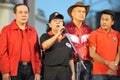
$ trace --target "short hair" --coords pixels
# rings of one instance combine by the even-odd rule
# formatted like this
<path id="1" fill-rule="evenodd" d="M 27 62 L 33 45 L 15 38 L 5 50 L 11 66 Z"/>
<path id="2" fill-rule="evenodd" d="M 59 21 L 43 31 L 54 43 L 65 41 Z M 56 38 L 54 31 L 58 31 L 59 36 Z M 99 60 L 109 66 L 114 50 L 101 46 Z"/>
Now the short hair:
<path id="1" fill-rule="evenodd" d="M 111 10 L 105 10 L 103 11 L 102 11 L 100 16 L 101 18 L 102 14 L 106 14 L 111 15 L 112 20 L 115 20 L 115 13 Z"/>
<path id="2" fill-rule="evenodd" d="M 27 5 L 20 3 L 22 4 L 18 4 L 14 6 L 13 11 L 15 14 L 17 10 L 17 7 L 23 5 L 27 7 L 29 12 L 29 7 Z"/>

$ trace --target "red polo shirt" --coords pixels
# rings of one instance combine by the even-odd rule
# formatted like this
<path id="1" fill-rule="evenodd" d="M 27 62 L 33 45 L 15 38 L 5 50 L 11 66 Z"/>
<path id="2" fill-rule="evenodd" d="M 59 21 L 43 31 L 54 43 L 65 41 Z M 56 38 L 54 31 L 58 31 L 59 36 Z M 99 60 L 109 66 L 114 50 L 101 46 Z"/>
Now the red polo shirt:
<path id="1" fill-rule="evenodd" d="M 101 28 L 98 29 L 92 32 L 91 33 L 88 40 L 89 40 L 89 45 L 95 47 L 96 49 L 96 53 L 106 60 L 110 61 L 114 61 L 116 57 L 117 52 L 117 48 L 119 44 L 119 33 L 116 31 L 112 29 L 111 30 L 109 33 L 107 33 Z M 94 60 L 93 65 L 93 74 L 107 74 L 108 68 L 109 70 L 108 66 L 102 63 L 97 61 L 98 60 Z"/>
<path id="2" fill-rule="evenodd" d="M 30 54 L 31 56 L 30 51 L 28 41 L 27 28 L 27 26 L 25 30 L 21 30 L 22 44 L 21 52 L 20 57 L 20 61 L 24 62 L 28 62 L 32 59 L 30 59 Z"/>

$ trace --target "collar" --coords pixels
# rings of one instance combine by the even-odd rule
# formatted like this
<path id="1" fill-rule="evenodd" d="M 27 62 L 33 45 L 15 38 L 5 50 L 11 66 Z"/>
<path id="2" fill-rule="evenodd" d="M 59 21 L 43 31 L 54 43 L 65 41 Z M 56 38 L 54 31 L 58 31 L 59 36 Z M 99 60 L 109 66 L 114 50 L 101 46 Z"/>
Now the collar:
<path id="1" fill-rule="evenodd" d="M 11 25 L 11 29 L 15 29 L 16 30 L 20 29 L 17 24 L 16 21 L 17 20 L 13 20 L 11 24 L 9 25 Z M 32 29 L 26 22 L 26 28 L 25 29 L 29 30 L 33 30 Z"/>
<path id="2" fill-rule="evenodd" d="M 53 35 L 54 35 L 52 31 L 49 31 L 48 34 L 52 36 Z"/>
<path id="3" fill-rule="evenodd" d="M 73 27 L 78 28 L 74 23 L 72 20 L 70 23 L 72 28 Z M 86 25 L 83 21 L 82 24 L 80 28 L 82 28 L 86 26 Z"/>
<path id="4" fill-rule="evenodd" d="M 105 29 L 104 31 L 100 26 L 98 30 L 103 33 L 106 33 Z M 115 31 L 111 28 L 110 32 L 108 33 L 111 33 Z"/>

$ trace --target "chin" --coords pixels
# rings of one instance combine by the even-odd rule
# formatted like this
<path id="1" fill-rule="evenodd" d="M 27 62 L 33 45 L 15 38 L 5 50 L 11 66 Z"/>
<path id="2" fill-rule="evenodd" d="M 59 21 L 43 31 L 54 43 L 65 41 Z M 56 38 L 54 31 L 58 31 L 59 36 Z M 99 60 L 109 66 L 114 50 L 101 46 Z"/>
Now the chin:
<path id="1" fill-rule="evenodd" d="M 21 23 L 27 23 L 27 21 L 21 21 Z"/>
<path id="2" fill-rule="evenodd" d="M 108 28 L 103 28 L 104 30 L 108 30 Z"/>

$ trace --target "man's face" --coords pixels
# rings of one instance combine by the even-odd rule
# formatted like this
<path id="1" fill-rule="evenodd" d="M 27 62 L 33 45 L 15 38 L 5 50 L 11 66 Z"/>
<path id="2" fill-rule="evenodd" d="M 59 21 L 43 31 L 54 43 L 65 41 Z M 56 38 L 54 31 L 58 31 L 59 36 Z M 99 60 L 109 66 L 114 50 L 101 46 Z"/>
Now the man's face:
<path id="1" fill-rule="evenodd" d="M 100 25 L 102 29 L 107 30 L 111 29 L 111 27 L 114 23 L 113 19 L 112 19 L 111 15 L 107 14 L 102 14 L 101 17 L 100 21 Z"/>
<path id="2" fill-rule="evenodd" d="M 21 5 L 22 6 L 18 6 L 16 9 L 16 13 L 14 13 L 14 16 L 17 22 L 21 24 L 25 24 L 28 20 L 29 13 L 28 9 L 25 5 Z"/>
<path id="3" fill-rule="evenodd" d="M 72 18 L 73 20 L 77 20 L 84 21 L 86 16 L 86 9 L 83 7 L 77 7 L 73 8 L 72 12 L 71 15 L 72 13 Z"/>

